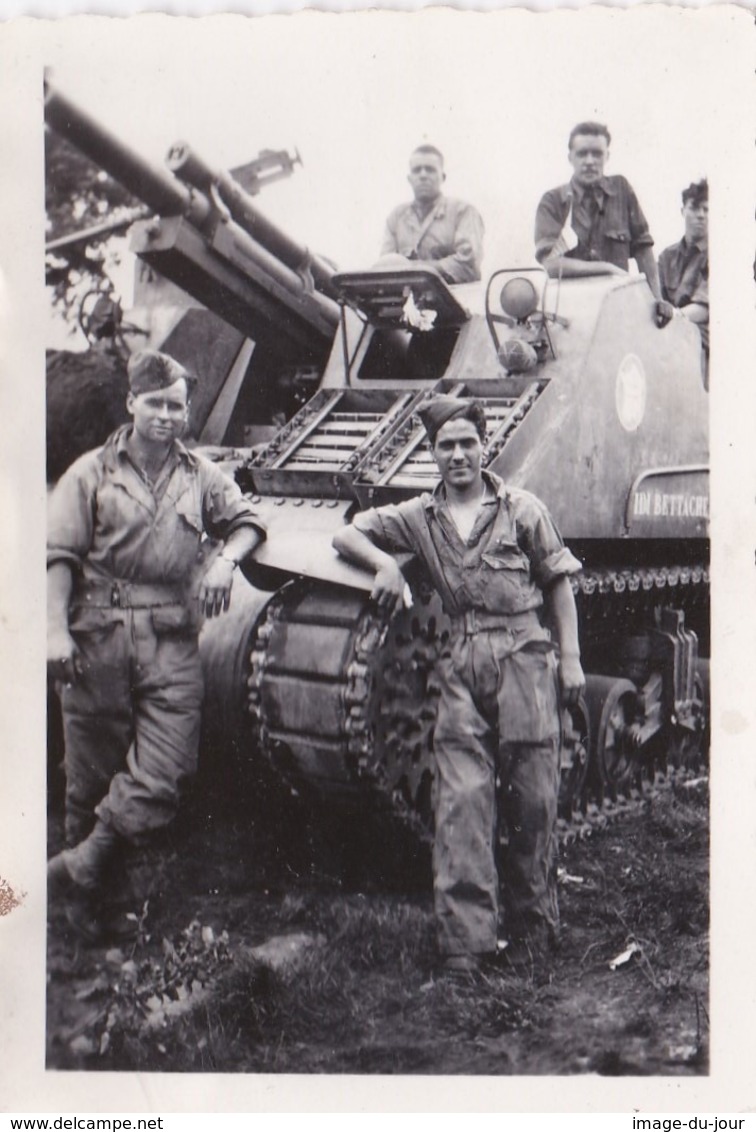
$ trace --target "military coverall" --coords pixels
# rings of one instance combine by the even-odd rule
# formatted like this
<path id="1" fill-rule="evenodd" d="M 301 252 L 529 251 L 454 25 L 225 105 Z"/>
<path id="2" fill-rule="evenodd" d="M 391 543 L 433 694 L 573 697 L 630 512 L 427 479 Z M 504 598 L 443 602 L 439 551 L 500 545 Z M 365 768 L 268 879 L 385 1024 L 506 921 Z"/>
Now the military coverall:
<path id="1" fill-rule="evenodd" d="M 443 484 L 431 495 L 357 514 L 353 524 L 386 553 L 412 552 L 423 561 L 452 621 L 450 645 L 437 664 L 441 693 L 433 741 L 436 767 L 434 894 L 442 954 L 489 953 L 496 949 L 498 921 L 498 882 L 495 858 L 496 812 L 496 774 L 501 778 L 509 841 L 504 893 L 508 935 L 545 944 L 558 933 L 559 920 L 556 889 L 556 815 L 559 779 L 559 708 L 554 648 L 539 615 L 545 590 L 558 578 L 580 571 L 580 563 L 565 546 L 544 505 L 530 493 L 506 486 L 495 474 L 483 472 L 487 493 L 468 540 L 462 540 L 446 506 Z"/>
<path id="2" fill-rule="evenodd" d="M 198 618 L 196 594 L 204 556 L 203 534 L 225 538 L 241 525 L 261 526 L 236 484 L 206 459 L 176 443 L 157 481 L 152 485 L 130 460 L 126 444 L 131 425 L 114 432 L 102 448 L 80 457 L 62 476 L 51 497 L 49 513 L 48 563 L 69 562 L 75 570 L 68 626 L 79 650 L 82 675 L 62 691 L 66 780 L 66 842 L 73 847 L 90 833 L 97 815 L 120 835 L 132 841 L 170 822 L 177 809 L 181 782 L 196 771 L 203 683 L 198 648 Z"/>
<path id="3" fill-rule="evenodd" d="M 462 201 L 440 196 L 424 220 L 415 202 L 396 206 L 387 219 L 380 255 L 398 253 L 411 259 L 433 261 L 444 279 L 453 284 L 480 280 L 483 249 L 483 221 L 474 207 Z"/>

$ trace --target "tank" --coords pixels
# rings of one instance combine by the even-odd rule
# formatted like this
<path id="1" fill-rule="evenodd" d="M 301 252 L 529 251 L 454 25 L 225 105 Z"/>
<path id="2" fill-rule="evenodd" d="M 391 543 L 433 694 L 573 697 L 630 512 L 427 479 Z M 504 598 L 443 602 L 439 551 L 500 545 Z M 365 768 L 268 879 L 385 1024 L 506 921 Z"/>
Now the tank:
<path id="1" fill-rule="evenodd" d="M 574 581 L 587 686 L 580 705 L 563 713 L 561 815 L 570 820 L 591 805 L 629 794 L 670 766 L 698 766 L 707 750 L 709 629 L 708 398 L 697 328 L 680 318 L 658 329 L 654 299 L 643 275 L 550 279 L 540 267 L 504 265 L 483 282 L 450 287 L 433 272 L 410 265 L 343 274 L 270 226 L 229 174 L 217 175 L 182 143 L 171 151 L 168 171 L 147 170 L 100 131 L 61 95 L 48 91 L 48 120 L 139 193 L 156 214 L 133 225 L 132 244 L 143 265 L 142 315 L 149 342 L 206 374 L 202 403 L 192 406 L 194 435 L 249 494 L 267 528 L 267 540 L 244 562 L 228 616 L 206 623 L 200 638 L 207 686 L 205 716 L 215 738 L 251 769 L 262 759 L 293 787 L 339 811 L 369 807 L 393 816 L 421 835 L 432 828 L 435 663 L 448 642 L 448 619 L 416 560 L 403 561 L 412 605 L 388 621 L 369 599 L 372 579 L 333 551 L 332 536 L 356 511 L 433 489 L 438 475 L 416 411 L 434 392 L 481 399 L 489 424 L 483 465 L 544 500 L 584 570 Z"/>
<path id="2" fill-rule="evenodd" d="M 292 782 L 335 798 L 364 792 L 427 823 L 431 812 L 436 659 L 447 640 L 449 623 L 416 563 L 405 564 L 413 605 L 386 624 L 369 599 L 370 579 L 340 560 L 330 547 L 334 530 L 357 510 L 432 490 L 438 475 L 416 411 L 433 392 L 481 399 L 489 422 L 484 464 L 514 486 L 532 491 L 547 503 L 568 545 L 584 563 L 575 585 L 587 686 L 583 702 L 563 717 L 561 811 L 567 817 L 594 801 L 629 793 L 669 764 L 697 765 L 705 752 L 708 709 L 708 411 L 697 329 L 680 319 L 659 330 L 654 321 L 655 302 L 644 277 L 597 276 L 559 282 L 536 268 L 498 270 L 487 283 L 449 287 L 430 272 L 412 270 L 336 275 L 343 315 L 319 391 L 267 446 L 252 455 L 236 473 L 268 525 L 268 539 L 244 569 L 252 585 L 276 587 L 250 649 L 248 704 L 259 750 Z M 419 312 L 434 313 L 429 330 L 407 325 Z"/>

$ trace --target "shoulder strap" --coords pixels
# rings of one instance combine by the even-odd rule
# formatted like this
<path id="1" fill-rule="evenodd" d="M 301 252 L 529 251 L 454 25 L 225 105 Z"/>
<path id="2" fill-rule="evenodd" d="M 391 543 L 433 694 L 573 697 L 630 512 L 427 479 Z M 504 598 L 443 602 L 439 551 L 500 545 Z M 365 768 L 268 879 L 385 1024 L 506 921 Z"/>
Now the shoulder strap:
<path id="1" fill-rule="evenodd" d="M 420 242 L 428 231 L 436 216 L 437 205 L 434 206 L 423 220 L 410 253 L 410 258 L 417 256 Z"/>

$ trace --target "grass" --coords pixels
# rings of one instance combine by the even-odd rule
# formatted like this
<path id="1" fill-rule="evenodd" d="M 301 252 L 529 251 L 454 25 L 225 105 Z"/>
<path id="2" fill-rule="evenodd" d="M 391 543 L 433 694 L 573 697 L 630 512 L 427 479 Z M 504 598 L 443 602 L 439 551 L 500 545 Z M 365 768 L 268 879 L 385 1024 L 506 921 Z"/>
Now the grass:
<path id="1" fill-rule="evenodd" d="M 235 888 L 215 896 L 218 879 L 203 844 L 183 875 L 180 862 L 169 856 L 168 873 L 178 872 L 182 903 L 162 908 L 161 933 L 188 904 L 198 918 L 176 934 L 145 936 L 132 957 L 103 977 L 107 964 L 94 952 L 67 965 L 60 955 L 51 967 L 54 994 L 61 995 L 86 985 L 92 1021 L 76 1053 L 57 1060 L 60 1067 L 186 1071 L 329 1073 L 701 1073 L 706 1068 L 706 938 L 708 918 L 707 800 L 705 791 L 672 788 L 651 798 L 642 815 L 623 815 L 595 835 L 565 847 L 561 864 L 585 883 L 565 885 L 560 895 L 567 939 L 548 980 L 491 972 L 476 977 L 442 978 L 436 970 L 435 928 L 430 891 L 359 885 L 360 862 L 350 862 L 357 889 L 298 868 L 299 881 L 260 892 L 261 872 L 257 868 L 245 893 L 235 864 Z M 300 935 L 304 940 L 292 963 L 274 970 L 254 956 L 252 944 L 280 934 Z M 151 1011 L 162 1008 L 155 996 L 184 997 L 183 1013 L 157 1026 L 146 1024 Z M 607 963 L 633 939 L 643 950 L 612 973 Z"/>

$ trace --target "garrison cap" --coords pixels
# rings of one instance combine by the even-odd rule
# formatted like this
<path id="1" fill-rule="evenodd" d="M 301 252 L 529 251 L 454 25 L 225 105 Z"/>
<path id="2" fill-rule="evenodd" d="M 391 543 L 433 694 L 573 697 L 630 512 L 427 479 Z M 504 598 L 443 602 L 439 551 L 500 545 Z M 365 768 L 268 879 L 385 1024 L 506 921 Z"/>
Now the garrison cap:
<path id="1" fill-rule="evenodd" d="M 449 421 L 465 414 L 469 411 L 470 405 L 476 403 L 469 399 L 462 399 L 442 394 L 438 394 L 432 397 L 417 410 L 417 415 L 420 419 L 426 431 L 429 440 L 432 445 L 440 428 Z"/>
<path id="2" fill-rule="evenodd" d="M 136 395 L 155 391 L 169 387 L 182 378 L 187 382 L 188 391 L 190 394 L 196 381 L 181 364 L 167 354 L 149 349 L 145 349 L 134 354 L 129 358 L 127 368 L 130 391 Z"/>

